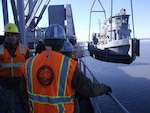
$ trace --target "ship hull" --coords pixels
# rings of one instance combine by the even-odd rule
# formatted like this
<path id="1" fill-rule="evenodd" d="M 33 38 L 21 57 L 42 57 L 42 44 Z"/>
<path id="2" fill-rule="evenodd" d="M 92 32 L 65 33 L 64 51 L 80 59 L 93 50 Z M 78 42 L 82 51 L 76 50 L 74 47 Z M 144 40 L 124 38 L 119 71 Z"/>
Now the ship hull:
<path id="1" fill-rule="evenodd" d="M 136 58 L 137 55 L 138 57 L 140 53 L 139 49 L 140 51 L 140 41 L 136 39 L 132 39 L 132 41 L 131 39 L 129 44 L 131 45 L 122 46 L 118 47 L 117 46 L 113 48 L 113 47 L 102 49 L 99 48 L 95 46 L 89 44 L 88 47 L 89 53 L 90 51 L 90 56 L 94 57 L 96 59 L 103 61 L 109 62 L 120 63 L 129 64 L 133 62 Z M 123 51 L 125 52 L 120 52 Z"/>
<path id="2" fill-rule="evenodd" d="M 131 56 L 128 54 L 125 55 L 117 54 L 110 50 L 103 50 L 95 48 L 91 49 L 89 49 L 90 55 L 96 59 L 103 61 L 109 62 L 120 63 L 129 64 L 133 62 L 135 60 L 136 56 L 136 55 Z"/>

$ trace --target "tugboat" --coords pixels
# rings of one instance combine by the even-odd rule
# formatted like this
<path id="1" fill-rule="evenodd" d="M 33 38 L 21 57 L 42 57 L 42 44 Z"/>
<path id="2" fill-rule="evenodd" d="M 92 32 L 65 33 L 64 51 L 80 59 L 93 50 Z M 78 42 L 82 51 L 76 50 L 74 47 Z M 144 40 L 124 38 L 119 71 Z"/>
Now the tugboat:
<path id="1" fill-rule="evenodd" d="M 140 42 L 139 40 L 135 38 L 131 38 L 130 33 L 131 35 L 131 30 L 129 27 L 129 14 L 126 14 L 126 9 L 122 8 L 119 13 L 114 16 L 112 16 L 105 21 L 100 33 L 93 33 L 92 36 L 92 42 L 88 43 L 88 49 L 90 53 L 91 56 L 99 60 L 110 62 L 118 63 L 122 63 L 129 64 L 133 62 L 136 58 L 136 56 L 139 56 L 139 46 Z"/>

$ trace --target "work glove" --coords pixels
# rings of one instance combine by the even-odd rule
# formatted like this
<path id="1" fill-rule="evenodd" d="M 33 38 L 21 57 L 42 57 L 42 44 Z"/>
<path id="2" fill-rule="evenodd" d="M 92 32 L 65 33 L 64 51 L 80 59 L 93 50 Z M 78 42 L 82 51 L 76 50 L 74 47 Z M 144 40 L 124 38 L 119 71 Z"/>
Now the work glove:
<path id="1" fill-rule="evenodd" d="M 108 95 L 110 94 L 108 93 L 112 93 L 112 91 L 111 87 L 107 86 L 107 90 L 105 94 Z"/>

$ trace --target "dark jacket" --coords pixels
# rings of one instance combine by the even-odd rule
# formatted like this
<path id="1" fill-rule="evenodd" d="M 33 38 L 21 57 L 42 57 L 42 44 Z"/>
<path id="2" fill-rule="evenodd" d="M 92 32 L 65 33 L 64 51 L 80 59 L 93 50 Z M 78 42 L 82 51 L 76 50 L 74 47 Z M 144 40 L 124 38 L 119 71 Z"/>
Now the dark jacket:
<path id="1" fill-rule="evenodd" d="M 72 81 L 72 86 L 76 91 L 78 93 L 86 97 L 93 97 L 104 94 L 107 92 L 108 88 L 105 84 L 99 84 L 93 83 L 90 79 L 85 76 L 81 70 L 77 67 L 76 68 Z"/>
<path id="2" fill-rule="evenodd" d="M 75 109 L 74 107 L 74 113 L 86 112 L 87 113 L 91 113 L 95 112 L 92 110 L 94 110 L 91 104 L 89 97 L 94 97 L 99 95 L 104 94 L 107 92 L 108 88 L 105 84 L 96 84 L 92 83 L 90 79 L 86 77 L 83 73 L 78 67 L 78 65 L 75 70 L 73 79 L 72 80 L 72 86 L 76 91 L 76 95 L 74 100 L 75 106 L 74 105 Z M 71 53 L 73 52 L 67 52 L 70 54 L 62 53 L 63 54 L 67 56 L 71 57 Z M 80 104 L 84 103 L 86 104 L 82 105 Z M 82 108 L 80 107 L 85 106 Z M 86 110 L 84 109 L 85 107 L 86 109 Z"/>
<path id="3" fill-rule="evenodd" d="M 72 86 L 75 90 L 77 94 L 86 98 L 87 96 L 87 98 L 90 97 L 94 97 L 104 94 L 108 91 L 108 87 L 104 84 L 99 84 L 93 83 L 90 79 L 86 77 L 83 73 L 78 67 L 77 65 L 75 72 L 74 71 L 74 75 L 72 80 L 72 84 L 71 84 Z M 79 113 L 79 107 L 78 102 L 79 101 L 75 100 L 75 112 L 73 113 Z"/>
<path id="4" fill-rule="evenodd" d="M 40 43 L 36 46 L 35 55 L 38 54 L 39 54 L 43 51 L 45 50 L 45 46 L 42 42 L 38 42 Z"/>

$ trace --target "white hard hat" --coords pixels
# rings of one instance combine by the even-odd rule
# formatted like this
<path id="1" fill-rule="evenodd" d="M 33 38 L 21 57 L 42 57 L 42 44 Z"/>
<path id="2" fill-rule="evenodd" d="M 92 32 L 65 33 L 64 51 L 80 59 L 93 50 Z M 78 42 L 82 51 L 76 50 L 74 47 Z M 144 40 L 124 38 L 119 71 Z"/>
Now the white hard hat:
<path id="1" fill-rule="evenodd" d="M 68 41 L 66 41 L 65 40 L 64 45 L 61 52 L 72 52 L 73 50 L 72 44 Z"/>
<path id="2" fill-rule="evenodd" d="M 63 27 L 61 25 L 57 24 L 52 24 L 49 26 L 48 27 L 46 30 L 45 35 L 45 39 L 66 39 L 65 31 Z"/>
<path id="3" fill-rule="evenodd" d="M 51 46 L 52 48 L 52 50 L 58 51 L 62 50 L 63 44 L 64 46 L 64 42 L 66 39 L 65 30 L 64 29 L 61 25 L 57 24 L 51 24 L 51 26 L 50 24 L 46 30 L 45 35 L 44 42 L 46 46 Z"/>

